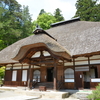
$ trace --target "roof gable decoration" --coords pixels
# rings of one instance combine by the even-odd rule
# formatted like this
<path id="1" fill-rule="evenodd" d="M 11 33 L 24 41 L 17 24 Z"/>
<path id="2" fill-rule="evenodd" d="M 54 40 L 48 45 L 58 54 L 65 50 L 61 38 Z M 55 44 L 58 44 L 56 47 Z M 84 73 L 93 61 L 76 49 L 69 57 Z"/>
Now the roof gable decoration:
<path id="1" fill-rule="evenodd" d="M 40 27 L 39 25 L 36 25 L 36 29 L 32 32 L 36 35 L 40 34 L 44 34 L 48 35 L 48 36 L 56 41 L 58 40 L 56 39 L 49 34 L 41 28 Z"/>

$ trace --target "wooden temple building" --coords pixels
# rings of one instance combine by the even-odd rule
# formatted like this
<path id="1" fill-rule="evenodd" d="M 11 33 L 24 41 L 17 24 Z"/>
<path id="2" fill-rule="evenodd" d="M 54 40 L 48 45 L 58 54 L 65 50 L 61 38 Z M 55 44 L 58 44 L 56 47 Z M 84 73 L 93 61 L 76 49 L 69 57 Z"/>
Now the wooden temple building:
<path id="1" fill-rule="evenodd" d="M 39 28 L 38 28 L 33 32 L 34 34 L 28 37 L 18 41 L 7 47 L 1 51 L 0 52 L 0 66 L 6 66 L 4 82 L 5 87 L 6 86 L 23 86 L 27 87 L 32 88 L 33 84 L 33 81 L 36 81 L 36 87 L 40 86 L 40 85 L 48 87 L 56 90 L 59 89 L 80 89 L 89 88 L 89 89 L 93 88 L 100 83 L 100 22 L 92 22 L 82 21 L 81 22 L 79 18 L 75 18 L 73 19 L 52 24 L 50 29 L 49 29 L 45 31 L 43 29 Z"/>

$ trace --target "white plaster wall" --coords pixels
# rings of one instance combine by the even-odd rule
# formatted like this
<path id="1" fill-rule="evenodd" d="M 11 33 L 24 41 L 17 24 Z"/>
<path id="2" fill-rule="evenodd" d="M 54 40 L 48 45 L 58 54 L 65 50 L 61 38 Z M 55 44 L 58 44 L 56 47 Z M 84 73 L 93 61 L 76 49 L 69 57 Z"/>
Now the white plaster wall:
<path id="1" fill-rule="evenodd" d="M 88 60 L 88 58 L 86 57 L 79 57 L 75 59 L 75 61 L 80 60 Z"/>
<path id="2" fill-rule="evenodd" d="M 92 60 L 91 59 L 90 64 L 96 64 L 100 63 L 100 60 Z"/>
<path id="3" fill-rule="evenodd" d="M 78 62 L 75 62 L 75 65 L 83 65 L 88 64 L 88 61 L 82 61 Z"/>
<path id="4" fill-rule="evenodd" d="M 64 66 L 73 66 L 73 62 L 66 62 L 68 63 L 64 63 Z"/>
<path id="5" fill-rule="evenodd" d="M 21 67 L 13 67 L 13 69 L 21 69 Z"/>
<path id="6" fill-rule="evenodd" d="M 100 55 L 97 55 L 90 57 L 90 59 L 99 59 L 100 57 Z"/>

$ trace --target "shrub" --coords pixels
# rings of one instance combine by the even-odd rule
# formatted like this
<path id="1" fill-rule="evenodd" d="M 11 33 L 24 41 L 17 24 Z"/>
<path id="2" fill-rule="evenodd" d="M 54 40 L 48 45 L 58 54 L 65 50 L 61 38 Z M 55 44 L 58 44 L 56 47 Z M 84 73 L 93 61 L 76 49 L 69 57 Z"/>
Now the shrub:
<path id="1" fill-rule="evenodd" d="M 93 89 L 92 94 L 89 95 L 88 98 L 94 100 L 100 100 L 100 85 L 99 83 L 97 87 L 96 85 L 96 90 L 94 90 Z"/>

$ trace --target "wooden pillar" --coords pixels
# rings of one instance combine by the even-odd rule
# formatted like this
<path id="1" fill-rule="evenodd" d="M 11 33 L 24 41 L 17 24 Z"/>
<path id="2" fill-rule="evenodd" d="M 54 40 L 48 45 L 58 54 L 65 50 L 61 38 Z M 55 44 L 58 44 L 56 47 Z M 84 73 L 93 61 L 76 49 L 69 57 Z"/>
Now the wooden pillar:
<path id="1" fill-rule="evenodd" d="M 88 56 L 88 64 L 90 68 L 90 58 Z"/>
<path id="2" fill-rule="evenodd" d="M 76 89 L 76 82 L 75 71 L 75 58 L 73 58 L 73 62 L 74 72 L 74 89 Z"/>
<path id="3" fill-rule="evenodd" d="M 91 80 L 91 76 L 90 69 L 90 59 L 88 55 L 88 59 L 89 71 L 89 75 L 90 79 Z M 91 88 L 91 82 L 90 80 L 90 86 L 89 88 Z"/>
<path id="4" fill-rule="evenodd" d="M 88 56 L 88 59 L 89 71 L 90 72 L 90 58 Z M 90 74 L 91 73 L 89 73 L 89 74 Z M 91 75 L 90 76 L 91 78 Z"/>
<path id="5" fill-rule="evenodd" d="M 23 67 L 23 63 L 21 66 L 21 80 L 20 84 L 22 87 L 22 79 Z"/>
<path id="6" fill-rule="evenodd" d="M 13 73 L 12 75 L 13 71 L 13 65 L 12 63 L 11 72 L 11 86 L 12 84 L 12 77 Z"/>
<path id="7" fill-rule="evenodd" d="M 63 74 L 62 78 L 63 84 L 63 90 L 65 86 L 65 79 L 64 70 L 65 72 L 64 65 L 64 59 L 63 61 Z"/>
<path id="8" fill-rule="evenodd" d="M 58 60 L 54 59 L 54 90 L 57 90 L 57 61 Z"/>
<path id="9" fill-rule="evenodd" d="M 28 76 L 28 84 L 27 85 L 30 90 L 30 80 L 31 68 L 31 64 L 29 65 Z"/>
<path id="10" fill-rule="evenodd" d="M 30 83 L 30 87 L 32 87 L 33 77 L 34 79 L 34 73 L 33 75 L 34 71 L 34 64 L 33 66 L 30 72 L 32 72 L 30 74 L 30 78 L 31 82 Z"/>

